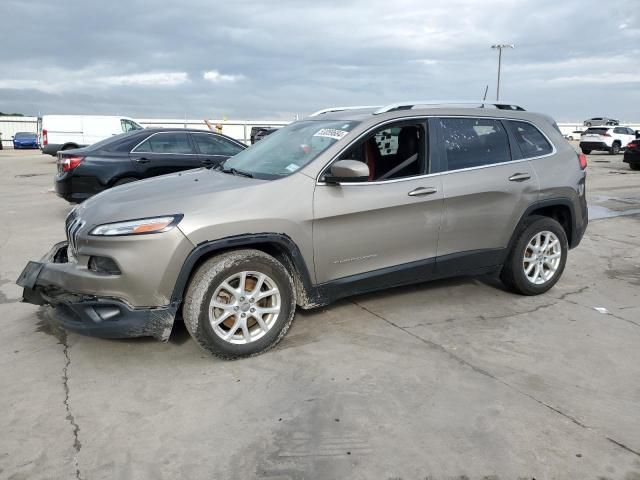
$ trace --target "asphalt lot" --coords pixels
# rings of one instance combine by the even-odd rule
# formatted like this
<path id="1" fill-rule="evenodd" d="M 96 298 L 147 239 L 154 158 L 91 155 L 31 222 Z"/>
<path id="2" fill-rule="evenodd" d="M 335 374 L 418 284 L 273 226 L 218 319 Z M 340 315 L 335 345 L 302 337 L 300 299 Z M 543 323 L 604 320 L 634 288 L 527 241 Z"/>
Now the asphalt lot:
<path id="1" fill-rule="evenodd" d="M 13 283 L 28 259 L 39 259 L 54 242 L 64 239 L 63 219 L 71 207 L 52 193 L 53 158 L 39 153 L 0 151 L 0 317 L 3 329 L 0 342 L 0 479 L 80 478 L 157 479 L 309 479 L 483 479 L 640 479 L 640 172 L 632 172 L 620 157 L 597 153 L 589 157 L 588 195 L 592 220 L 582 244 L 570 253 L 563 279 L 546 296 L 522 297 L 506 293 L 491 279 L 461 278 L 355 297 L 315 311 L 298 313 L 291 330 L 277 349 L 256 358 L 232 362 L 218 361 L 199 350 L 182 325 L 177 325 L 168 344 L 147 339 L 101 340 L 53 330 L 47 323 L 46 310 L 18 302 L 22 291 Z"/>

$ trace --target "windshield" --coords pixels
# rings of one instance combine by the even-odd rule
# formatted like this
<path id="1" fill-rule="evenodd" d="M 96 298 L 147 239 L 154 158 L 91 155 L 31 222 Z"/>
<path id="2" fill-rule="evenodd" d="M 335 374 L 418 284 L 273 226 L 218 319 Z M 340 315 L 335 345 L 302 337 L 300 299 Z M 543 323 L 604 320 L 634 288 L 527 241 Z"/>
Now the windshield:
<path id="1" fill-rule="evenodd" d="M 257 143 L 227 160 L 224 164 L 224 170 L 233 170 L 248 173 L 257 178 L 266 179 L 275 179 L 289 175 L 308 164 L 329 147 L 348 134 L 359 122 L 341 120 L 324 121 L 308 120 L 293 123 L 276 131 Z"/>
<path id="2" fill-rule="evenodd" d="M 14 138 L 18 139 L 23 138 L 35 138 L 36 136 L 36 134 L 35 133 L 25 132 L 19 132 L 15 134 Z"/>

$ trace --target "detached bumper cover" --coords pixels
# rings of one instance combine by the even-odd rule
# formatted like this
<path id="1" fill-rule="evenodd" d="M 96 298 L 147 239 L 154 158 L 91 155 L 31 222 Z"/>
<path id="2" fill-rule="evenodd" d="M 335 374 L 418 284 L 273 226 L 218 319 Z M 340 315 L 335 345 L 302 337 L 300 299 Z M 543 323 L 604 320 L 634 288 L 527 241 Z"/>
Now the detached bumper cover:
<path id="1" fill-rule="evenodd" d="M 177 310 L 177 305 L 154 308 L 133 308 L 120 299 L 95 296 L 66 291 L 63 287 L 40 281 L 41 277 L 51 263 L 63 263 L 67 261 L 67 241 L 55 245 L 49 253 L 38 262 L 28 262 L 16 283 L 23 287 L 23 302 L 39 305 L 51 305 L 53 309 L 51 319 L 61 327 L 81 334 L 105 338 L 123 338 L 151 336 L 163 341 L 168 340 Z"/>

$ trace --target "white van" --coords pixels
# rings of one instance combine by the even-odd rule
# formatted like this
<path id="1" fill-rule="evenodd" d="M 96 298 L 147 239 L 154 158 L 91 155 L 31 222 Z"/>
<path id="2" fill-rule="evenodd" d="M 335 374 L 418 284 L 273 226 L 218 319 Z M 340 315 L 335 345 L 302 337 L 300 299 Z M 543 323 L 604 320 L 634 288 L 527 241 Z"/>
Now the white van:
<path id="1" fill-rule="evenodd" d="M 55 156 L 59 150 L 64 150 L 83 147 L 117 134 L 144 128 L 130 118 L 117 116 L 54 115 L 45 115 L 38 118 L 38 130 L 42 152 Z"/>

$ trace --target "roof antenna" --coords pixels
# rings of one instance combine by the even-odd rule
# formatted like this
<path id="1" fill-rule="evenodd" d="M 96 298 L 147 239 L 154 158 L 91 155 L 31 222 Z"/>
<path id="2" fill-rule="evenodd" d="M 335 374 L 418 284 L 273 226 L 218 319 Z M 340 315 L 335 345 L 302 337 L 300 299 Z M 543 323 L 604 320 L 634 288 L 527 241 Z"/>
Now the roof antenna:
<path id="1" fill-rule="evenodd" d="M 483 98 L 483 103 L 482 108 L 484 108 L 484 103 L 486 100 L 486 99 L 488 92 L 489 85 L 487 84 L 485 88 L 485 90 Z"/>

